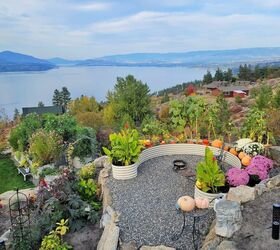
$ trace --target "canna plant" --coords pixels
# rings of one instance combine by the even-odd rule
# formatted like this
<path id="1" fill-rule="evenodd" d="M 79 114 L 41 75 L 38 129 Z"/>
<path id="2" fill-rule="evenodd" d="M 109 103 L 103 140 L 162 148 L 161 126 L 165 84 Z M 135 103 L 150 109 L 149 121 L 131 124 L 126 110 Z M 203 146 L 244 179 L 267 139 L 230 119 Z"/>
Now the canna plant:
<path id="1" fill-rule="evenodd" d="M 104 153 L 108 156 L 114 165 L 121 166 L 127 166 L 137 162 L 143 146 L 141 144 L 139 138 L 139 134 L 137 130 L 133 129 L 125 129 L 118 133 L 116 133 L 110 134 L 109 139 L 111 143 L 111 150 L 107 149 L 109 148 L 103 147 L 103 149 Z"/>
<path id="2" fill-rule="evenodd" d="M 221 187 L 225 186 L 225 175 L 221 169 L 219 167 L 217 161 L 214 156 L 212 151 L 207 147 L 206 146 L 205 153 L 205 159 L 203 162 L 199 162 L 196 168 L 196 178 L 197 182 L 196 184 L 198 188 L 205 192 L 216 193 L 218 192 L 218 188 Z"/>

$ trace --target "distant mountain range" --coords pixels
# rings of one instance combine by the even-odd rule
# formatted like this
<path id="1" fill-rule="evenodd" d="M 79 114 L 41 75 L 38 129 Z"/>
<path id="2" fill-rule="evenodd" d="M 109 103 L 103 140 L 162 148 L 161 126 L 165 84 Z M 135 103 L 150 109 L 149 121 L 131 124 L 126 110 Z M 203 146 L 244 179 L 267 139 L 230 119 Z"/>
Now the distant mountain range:
<path id="1" fill-rule="evenodd" d="M 46 60 L 36 58 L 31 56 L 13 52 L 9 51 L 2 51 L 4 52 L 0 52 L 0 72 L 8 72 L 29 71 L 43 71 L 51 69 L 58 67 L 54 64 L 53 64 Z"/>
<path id="2" fill-rule="evenodd" d="M 60 66 L 142 66 L 165 67 L 185 66 L 190 67 L 215 67 L 220 66 L 235 67 L 242 63 L 268 65 L 279 65 L 280 61 L 280 47 L 275 47 L 273 48 L 252 48 L 228 50 L 219 50 L 199 51 L 171 53 L 139 53 L 115 55 L 101 57 L 93 59 L 81 60 L 69 60 L 61 58 L 40 59 L 30 56 L 9 51 L 0 52 L 0 72 L 23 71 L 35 71 L 48 70 Z"/>

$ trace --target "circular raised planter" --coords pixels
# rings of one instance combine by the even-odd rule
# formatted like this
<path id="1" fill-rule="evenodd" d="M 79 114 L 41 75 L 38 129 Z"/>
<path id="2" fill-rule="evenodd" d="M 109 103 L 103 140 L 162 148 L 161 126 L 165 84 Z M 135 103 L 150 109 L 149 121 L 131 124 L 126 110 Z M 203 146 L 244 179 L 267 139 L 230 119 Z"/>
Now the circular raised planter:
<path id="1" fill-rule="evenodd" d="M 160 145 L 149 148 L 142 151 L 139 158 L 139 165 L 144 162 L 153 158 L 166 155 L 172 155 L 185 154 L 196 155 L 204 157 L 205 155 L 205 151 L 206 145 L 181 143 L 179 144 L 168 144 Z M 225 153 L 224 162 L 228 164 L 235 167 L 241 168 L 241 163 L 239 159 L 239 158 L 227 151 L 223 152 Z M 221 149 L 210 146 L 208 146 L 212 151 L 215 155 L 219 155 L 221 151 Z"/>
<path id="2" fill-rule="evenodd" d="M 112 172 L 113 178 L 117 179 L 118 180 L 126 180 L 134 178 L 137 176 L 137 171 L 138 165 L 139 164 L 135 163 L 134 164 L 126 166 L 116 166 L 112 164 Z"/>

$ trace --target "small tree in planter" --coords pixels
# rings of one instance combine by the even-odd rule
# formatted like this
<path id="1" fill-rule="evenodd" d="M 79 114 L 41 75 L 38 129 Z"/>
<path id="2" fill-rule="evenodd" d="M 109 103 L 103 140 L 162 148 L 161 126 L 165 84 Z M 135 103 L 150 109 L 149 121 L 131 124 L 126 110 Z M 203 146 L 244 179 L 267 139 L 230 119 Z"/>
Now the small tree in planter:
<path id="1" fill-rule="evenodd" d="M 139 156 L 141 152 L 142 146 L 139 140 L 139 135 L 136 129 L 131 130 L 129 129 L 124 129 L 120 133 L 116 133 L 110 134 L 109 139 L 111 143 L 111 150 L 103 146 L 103 150 L 110 159 L 112 163 L 112 167 L 113 177 L 116 179 L 129 179 L 133 178 L 137 176 L 137 163 Z"/>
<path id="2" fill-rule="evenodd" d="M 206 146 L 205 153 L 205 159 L 203 162 L 199 162 L 196 168 L 196 177 L 195 194 L 195 198 L 207 198 L 209 201 L 211 207 L 211 202 L 222 192 L 221 188 L 225 187 L 225 175 L 218 165 L 217 161 L 214 156 L 213 152 L 207 147 Z"/>

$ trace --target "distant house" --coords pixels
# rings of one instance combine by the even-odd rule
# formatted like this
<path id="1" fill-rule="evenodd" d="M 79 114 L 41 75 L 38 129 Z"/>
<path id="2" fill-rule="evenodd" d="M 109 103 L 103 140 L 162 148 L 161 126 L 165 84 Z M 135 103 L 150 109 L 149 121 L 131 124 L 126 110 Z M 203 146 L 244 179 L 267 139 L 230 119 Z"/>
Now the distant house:
<path id="1" fill-rule="evenodd" d="M 51 113 L 56 115 L 60 115 L 66 112 L 62 106 L 45 106 L 43 107 L 24 107 L 22 108 L 22 112 L 23 116 L 25 116 L 31 113 L 35 113 L 39 115 L 45 114 L 47 113 Z"/>
<path id="2" fill-rule="evenodd" d="M 240 86 L 231 85 L 233 86 L 221 86 L 211 91 L 212 95 L 217 96 L 221 94 L 222 92 L 225 97 L 233 97 L 240 96 L 242 98 L 249 95 L 249 88 L 247 86 L 243 86 L 239 85 Z"/>

